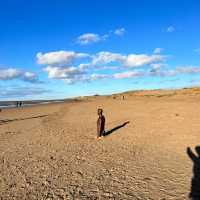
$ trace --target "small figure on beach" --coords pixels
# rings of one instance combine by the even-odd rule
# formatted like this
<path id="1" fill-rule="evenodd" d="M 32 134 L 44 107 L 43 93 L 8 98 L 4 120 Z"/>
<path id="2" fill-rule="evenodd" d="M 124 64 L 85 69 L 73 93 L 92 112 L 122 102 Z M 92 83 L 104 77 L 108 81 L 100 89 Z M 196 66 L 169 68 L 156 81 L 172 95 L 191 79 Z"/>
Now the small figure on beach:
<path id="1" fill-rule="evenodd" d="M 103 136 L 104 136 L 105 130 L 105 118 L 103 114 L 103 109 L 99 108 L 98 110 L 98 114 L 97 127 L 97 138 L 99 138 Z"/>
<path id="2" fill-rule="evenodd" d="M 19 107 L 22 107 L 22 102 L 20 100 L 19 105 Z"/>
<path id="3" fill-rule="evenodd" d="M 16 101 L 16 107 L 22 107 L 22 101 Z"/>

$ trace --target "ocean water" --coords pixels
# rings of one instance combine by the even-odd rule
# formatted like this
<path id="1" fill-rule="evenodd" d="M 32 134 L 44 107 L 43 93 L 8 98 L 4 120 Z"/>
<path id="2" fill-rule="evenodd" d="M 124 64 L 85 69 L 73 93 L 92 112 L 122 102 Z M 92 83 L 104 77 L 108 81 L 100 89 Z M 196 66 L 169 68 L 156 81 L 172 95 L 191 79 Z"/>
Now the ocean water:
<path id="1" fill-rule="evenodd" d="M 39 101 L 41 100 L 38 100 L 34 101 L 22 101 L 22 107 L 32 106 L 44 104 L 57 103 L 59 103 L 67 101 L 68 100 L 45 100 Z M 17 106 L 17 101 L 0 101 L 0 108 L 16 108 Z"/>

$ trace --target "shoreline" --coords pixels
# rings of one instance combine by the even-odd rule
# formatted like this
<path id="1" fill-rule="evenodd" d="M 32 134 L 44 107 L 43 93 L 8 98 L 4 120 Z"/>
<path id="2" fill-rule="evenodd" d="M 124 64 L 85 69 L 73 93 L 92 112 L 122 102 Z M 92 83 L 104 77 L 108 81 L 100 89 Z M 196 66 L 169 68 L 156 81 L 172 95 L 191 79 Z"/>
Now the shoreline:
<path id="1" fill-rule="evenodd" d="M 43 105 L 57 104 L 62 103 L 68 103 L 73 102 L 78 100 L 73 100 L 69 99 L 71 100 L 59 100 L 43 101 L 41 102 L 37 101 L 33 102 L 35 101 L 30 101 L 27 103 L 24 101 L 21 107 L 18 106 L 17 108 L 17 106 L 12 104 L 13 105 L 2 105 L 1 107 L 1 101 L 0 104 L 0 109 L 4 110 L 11 109 L 18 109 L 22 108 L 33 107 Z M 9 102 L 10 104 L 10 101 Z"/>

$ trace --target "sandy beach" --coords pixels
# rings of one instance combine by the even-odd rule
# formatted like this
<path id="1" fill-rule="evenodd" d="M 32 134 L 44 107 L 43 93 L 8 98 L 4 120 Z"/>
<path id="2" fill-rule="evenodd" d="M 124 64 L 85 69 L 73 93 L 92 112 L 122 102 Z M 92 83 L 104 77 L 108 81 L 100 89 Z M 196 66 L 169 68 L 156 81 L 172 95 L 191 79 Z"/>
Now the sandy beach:
<path id="1" fill-rule="evenodd" d="M 106 96 L 86 97 L 76 102 L 61 103 L 14 109 L 3 110 L 0 114 L 0 200 L 7 200 L 48 200 L 52 199 L 59 200 L 87 200 L 92 199 L 105 200 L 109 199 L 116 200 L 186 200 L 191 190 L 191 182 L 193 175 L 193 162 L 187 154 L 187 146 L 194 152 L 194 148 L 200 144 L 200 88 L 173 91 L 150 91 L 130 92 L 118 95 Z M 96 139 L 97 107 L 103 108 L 106 119 L 106 131 L 111 130 L 109 134 L 101 139 Z"/>

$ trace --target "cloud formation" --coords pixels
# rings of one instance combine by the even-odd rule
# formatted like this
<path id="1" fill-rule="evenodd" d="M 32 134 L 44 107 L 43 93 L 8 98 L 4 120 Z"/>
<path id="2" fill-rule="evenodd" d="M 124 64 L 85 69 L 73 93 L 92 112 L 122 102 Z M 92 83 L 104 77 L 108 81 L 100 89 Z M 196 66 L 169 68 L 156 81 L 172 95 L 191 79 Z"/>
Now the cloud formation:
<path id="1" fill-rule="evenodd" d="M 60 65 L 70 64 L 77 59 L 85 58 L 89 56 L 88 54 L 82 53 L 76 53 L 73 51 L 66 51 L 60 50 L 62 51 L 57 51 L 45 53 L 40 53 L 42 52 L 37 53 L 37 56 L 36 54 L 38 64 L 45 65 L 57 65 L 62 66 Z"/>
<path id="2" fill-rule="evenodd" d="M 64 81 L 69 84 L 80 82 L 88 81 L 92 81 L 100 79 L 116 79 L 131 78 L 147 76 L 159 76 L 163 77 L 170 76 L 168 77 L 175 76 L 181 74 L 193 74 L 200 73 L 200 67 L 196 66 L 186 66 L 178 67 L 174 69 L 167 69 L 168 65 L 166 64 L 167 56 L 161 54 L 161 48 L 157 48 L 154 50 L 154 54 L 133 54 L 135 53 L 127 54 L 123 54 L 105 51 L 97 52 L 96 54 L 78 53 L 71 51 L 61 51 L 55 52 L 41 53 L 37 54 L 37 60 L 39 64 L 44 65 L 43 69 L 48 75 L 49 79 L 59 79 Z M 24 73 L 23 77 L 26 77 L 27 79 L 31 79 L 31 74 Z M 11 72 L 15 75 L 11 76 L 18 76 L 18 74 L 14 71 Z M 108 74 L 104 71 L 109 69 L 110 71 Z M 140 70 L 136 70 L 136 68 L 141 68 Z"/>
<path id="3" fill-rule="evenodd" d="M 45 65 L 43 69 L 48 75 L 49 79 L 61 79 L 68 83 L 75 83 L 81 81 L 88 81 L 107 78 L 128 78 L 132 77 L 141 76 L 142 74 L 138 72 L 133 71 L 127 72 L 128 71 L 116 73 L 112 75 L 108 75 L 100 73 L 93 73 L 93 71 L 102 70 L 107 70 L 107 69 L 111 70 L 120 71 L 124 69 L 131 69 L 137 67 L 141 67 L 146 65 L 157 64 L 165 60 L 165 56 L 161 55 L 133 54 L 124 55 L 119 53 L 115 53 L 106 51 L 99 52 L 95 54 L 78 53 L 71 51 L 59 51 L 55 52 L 39 53 L 36 55 L 38 64 Z M 88 58 L 85 61 L 84 58 Z"/>
<path id="4" fill-rule="evenodd" d="M 130 67 L 130 68 L 134 67 L 138 67 L 146 65 L 153 63 L 160 62 L 165 60 L 165 56 L 161 55 L 156 55 L 138 54 L 133 54 L 123 55 L 118 53 L 106 52 L 100 52 L 93 56 L 92 64 L 95 65 L 99 65 L 112 63 L 116 63 L 116 62 L 126 67 Z"/>
<path id="5" fill-rule="evenodd" d="M 165 56 L 159 55 L 154 55 L 138 54 L 132 54 L 128 55 L 125 62 L 125 66 L 130 67 L 138 67 L 151 64 L 154 63 L 161 62 L 165 60 Z"/>
<path id="6" fill-rule="evenodd" d="M 115 35 L 122 37 L 125 33 L 125 31 L 126 33 L 125 28 L 118 28 L 120 29 L 116 29 L 114 32 Z"/>
<path id="7" fill-rule="evenodd" d="M 122 63 L 126 60 L 126 56 L 122 55 L 123 54 L 108 52 L 103 51 L 101 52 L 100 52 L 93 56 L 92 64 L 95 65 L 101 65 L 108 64 L 113 62 L 117 62 Z"/>
<path id="8" fill-rule="evenodd" d="M 115 35 L 121 37 L 125 34 L 126 31 L 125 28 L 121 27 L 123 28 L 119 28 L 113 31 L 109 31 L 108 33 L 102 35 L 95 33 L 85 33 L 81 35 L 76 38 L 76 43 L 77 43 L 81 45 L 87 45 L 100 42 L 103 41 L 104 41 L 109 38 L 113 35 Z"/>
<path id="9" fill-rule="evenodd" d="M 51 79 L 62 79 L 66 81 L 64 82 L 70 83 L 74 83 L 76 81 L 81 80 L 79 81 L 83 80 L 83 76 L 85 73 L 83 70 L 77 67 L 58 67 L 52 66 L 48 66 L 43 70 L 46 71 L 48 73 L 48 77 Z"/>
<path id="10" fill-rule="evenodd" d="M 0 80 L 10 80 L 17 79 L 22 80 L 28 82 L 33 82 L 31 83 L 39 82 L 37 74 L 36 74 L 32 72 L 24 71 L 19 69 L 13 68 L 4 68 L 0 69 Z"/>
<path id="11" fill-rule="evenodd" d="M 102 40 L 103 40 L 103 36 L 98 35 L 100 34 L 90 33 L 86 33 L 81 35 L 77 38 L 77 43 L 82 44 L 80 45 L 85 45 L 93 43 L 96 43 Z"/>

